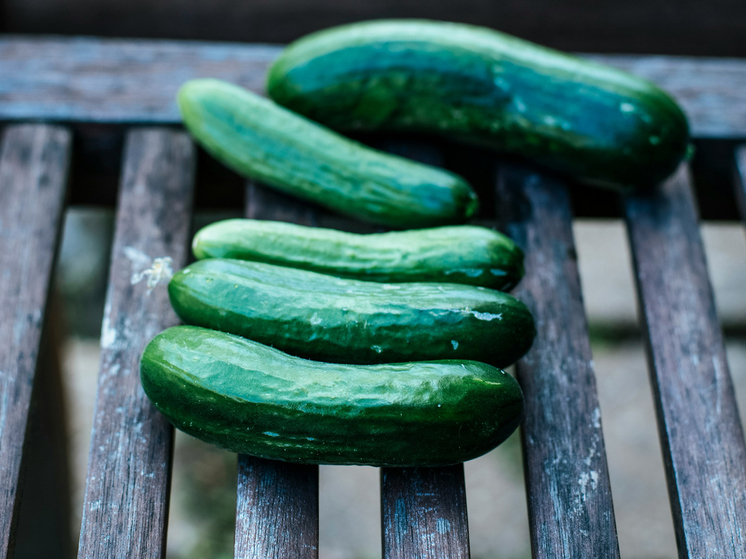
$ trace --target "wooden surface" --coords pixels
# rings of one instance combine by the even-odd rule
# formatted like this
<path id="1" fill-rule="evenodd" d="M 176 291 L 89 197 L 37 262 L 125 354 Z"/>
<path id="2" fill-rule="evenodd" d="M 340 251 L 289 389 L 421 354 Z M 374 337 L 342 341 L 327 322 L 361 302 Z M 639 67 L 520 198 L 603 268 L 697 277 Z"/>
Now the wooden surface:
<path id="1" fill-rule="evenodd" d="M 463 464 L 438 468 L 381 468 L 381 502 L 383 559 L 466 559 L 470 558 L 466 501 Z"/>
<path id="2" fill-rule="evenodd" d="M 241 455 L 239 459 L 236 528 L 234 559 L 318 559 L 319 526 L 318 521 L 318 466 L 290 464 Z"/>
<path id="3" fill-rule="evenodd" d="M 572 216 L 567 189 L 564 184 L 533 172 L 505 165 L 498 168 L 496 201 L 498 220 L 504 230 L 524 250 L 526 275 L 514 293 L 531 309 L 536 321 L 537 335 L 531 350 L 517 365 L 517 377 L 524 391 L 526 410 L 522 431 L 531 541 L 534 559 L 549 559 L 589 557 L 618 558 L 619 552 L 592 357 L 578 271 L 572 228 Z"/>
<path id="4" fill-rule="evenodd" d="M 185 133 L 163 129 L 140 129 L 127 134 L 107 297 L 101 336 L 102 353 L 90 451 L 78 558 L 82 559 L 103 558 L 160 558 L 164 556 L 170 482 L 173 429 L 170 424 L 154 409 L 142 390 L 139 379 L 139 357 L 146 343 L 163 329 L 178 322 L 168 300 L 165 281 L 149 292 L 145 281 L 132 285 L 131 278 L 151 265 L 151 259 L 167 256 L 173 258 L 173 269 L 179 269 L 186 263 L 194 173 L 194 147 Z"/>
<path id="5" fill-rule="evenodd" d="M 625 211 L 636 276 L 638 295 L 648 342 L 648 360 L 680 558 L 746 557 L 746 448 L 709 279 L 686 167 L 682 168 L 654 195 L 630 197 L 625 202 Z"/>
<path id="6" fill-rule="evenodd" d="M 198 77 L 213 77 L 234 82 L 254 91 L 263 91 L 265 75 L 268 64 L 280 51 L 280 47 L 257 45 L 213 44 L 171 41 L 106 40 L 86 38 L 56 38 L 3 36 L 0 40 L 0 119 L 40 119 L 87 122 L 139 123 L 178 123 L 180 119 L 175 100 L 178 89 L 186 80 Z"/>
<path id="7" fill-rule="evenodd" d="M 745 225 L 746 223 L 746 145 L 737 146 L 735 153 L 735 162 L 734 185 L 737 200 L 741 217 Z"/>
<path id="8" fill-rule="evenodd" d="M 13 533 L 18 515 L 21 484 L 19 479 L 30 406 L 51 279 L 60 236 L 72 136 L 63 128 L 40 125 L 21 125 L 8 127 L 4 132 L 0 149 L 0 557 L 12 556 Z"/>
<path id="9" fill-rule="evenodd" d="M 299 465 L 266 460 L 239 454 L 236 524 L 234 555 L 235 559 L 317 559 L 319 538 L 318 511 L 318 467 L 311 465 Z M 305 225 L 314 225 L 316 220 L 315 211 L 294 198 L 249 181 L 246 187 L 245 213 L 248 218 L 283 221 Z"/>
<path id="10" fill-rule="evenodd" d="M 103 40 L 99 39 L 4 36 L 0 41 L 0 120 L 39 119 L 66 121 L 123 123 L 176 123 L 180 121 L 174 97 L 179 86 L 188 79 L 208 76 L 227 80 L 259 92 L 263 91 L 266 68 L 281 47 L 262 45 L 165 41 Z M 593 59 L 626 69 L 661 85 L 681 103 L 689 117 L 695 137 L 746 138 L 746 61 L 731 59 L 596 55 Z"/>

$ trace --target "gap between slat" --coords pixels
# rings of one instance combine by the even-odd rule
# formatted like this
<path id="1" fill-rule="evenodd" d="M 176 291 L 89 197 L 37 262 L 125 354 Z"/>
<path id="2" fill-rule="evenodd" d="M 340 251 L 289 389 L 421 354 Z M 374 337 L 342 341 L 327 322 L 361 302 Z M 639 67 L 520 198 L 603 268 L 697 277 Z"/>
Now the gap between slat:
<path id="1" fill-rule="evenodd" d="M 734 187 L 736 191 L 736 199 L 737 199 L 742 220 L 746 226 L 746 144 L 742 144 L 735 149 L 735 166 Z"/>

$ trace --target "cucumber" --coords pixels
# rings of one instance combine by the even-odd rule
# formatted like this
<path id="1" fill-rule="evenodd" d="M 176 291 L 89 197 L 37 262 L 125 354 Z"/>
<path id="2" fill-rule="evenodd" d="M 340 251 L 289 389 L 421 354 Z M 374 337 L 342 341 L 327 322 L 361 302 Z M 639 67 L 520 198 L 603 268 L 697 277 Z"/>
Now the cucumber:
<path id="1" fill-rule="evenodd" d="M 353 217 L 396 228 L 426 227 L 464 222 L 478 210 L 477 196 L 464 179 L 452 173 L 368 148 L 291 112 L 264 98 L 231 84 L 211 79 L 200 79 L 187 82 L 178 93 L 178 102 L 184 124 L 199 143 L 217 159 L 244 176 Z"/>
<path id="2" fill-rule="evenodd" d="M 472 359 L 503 367 L 515 362 L 530 348 L 535 332 L 532 316 L 524 304 L 508 294 L 479 287 L 444 283 L 380 283 L 338 278 L 313 272 L 261 263 L 227 259 L 208 259 L 197 261 L 175 274 L 169 284 L 169 294 L 173 308 L 185 323 L 236 334 L 280 349 L 294 355 L 330 362 L 363 363 L 378 363 L 446 359 Z"/>
<path id="3" fill-rule="evenodd" d="M 345 25 L 312 34 L 289 45 L 271 66 L 266 90 L 274 101 L 335 129 L 428 132 L 520 156 L 533 163 L 591 184 L 626 188 L 650 186 L 668 176 L 689 151 L 688 125 L 684 113 L 671 97 L 651 83 L 621 71 L 543 47 L 485 28 L 467 25 L 420 20 L 385 20 Z"/>
<path id="4" fill-rule="evenodd" d="M 341 365 L 304 360 L 240 337 L 196 327 L 177 326 L 160 333 L 145 348 L 140 364 L 142 387 L 155 406 L 178 428 L 198 438 L 234 452 L 290 462 L 325 464 L 353 464 L 379 466 L 437 466 L 453 464 L 480 456 L 498 445 L 517 428 L 523 413 L 523 398 L 519 385 L 509 374 L 485 364 L 471 361 L 448 361 L 371 365 Z"/>
<path id="5" fill-rule="evenodd" d="M 223 258 L 249 260 L 309 270 L 339 277 L 346 277 L 379 282 L 451 282 L 507 290 L 516 285 L 523 275 L 523 253 L 508 237 L 487 228 L 475 226 L 453 226 L 409 231 L 362 235 L 280 222 L 243 219 L 233 219 L 214 223 L 200 230 L 194 237 L 192 248 L 196 259 Z"/>

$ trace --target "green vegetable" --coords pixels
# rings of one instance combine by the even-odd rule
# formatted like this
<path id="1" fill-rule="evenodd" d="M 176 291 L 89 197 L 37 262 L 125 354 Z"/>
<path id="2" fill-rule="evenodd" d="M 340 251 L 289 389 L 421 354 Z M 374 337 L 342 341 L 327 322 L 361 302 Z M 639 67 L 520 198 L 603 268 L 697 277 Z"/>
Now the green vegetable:
<path id="1" fill-rule="evenodd" d="M 523 275 L 523 253 L 508 237 L 486 228 L 474 226 L 456 226 L 388 233 L 360 235 L 335 230 L 301 226 L 282 222 L 239 219 L 232 219 L 212 224 L 200 230 L 194 238 L 192 247 L 196 258 L 228 258 L 255 261 L 309 270 L 330 275 L 382 282 L 448 282 L 475 285 L 496 289 L 507 290 L 516 285 Z"/>
<path id="2" fill-rule="evenodd" d="M 323 361 L 355 363 L 378 363 L 441 359 L 472 359 L 503 367 L 515 362 L 530 348 L 535 332 L 532 316 L 523 303 L 507 294 L 479 287 L 441 283 L 407 283 L 389 284 L 337 278 L 308 271 L 253 262 L 225 259 L 208 259 L 195 262 L 174 275 L 169 285 L 169 295 L 174 309 L 185 323 L 237 334 L 297 355 Z"/>
<path id="3" fill-rule="evenodd" d="M 639 187 L 650 185 L 668 176 L 685 156 L 689 142 L 687 118 L 670 96 L 649 82 L 626 73 L 533 44 L 489 29 L 467 25 L 419 20 L 381 21 L 346 25 L 315 33 L 292 43 L 272 65 L 268 80 L 268 94 L 278 103 L 338 130 L 405 130 L 434 133 L 524 157 L 531 162 L 588 183 L 610 186 Z"/>
<path id="4" fill-rule="evenodd" d="M 244 176 L 351 216 L 396 228 L 426 227 L 464 222 L 476 212 L 478 203 L 475 193 L 463 179 L 449 172 L 368 148 L 291 112 L 268 100 L 236 86 L 216 80 L 201 79 L 188 82 L 179 91 L 178 102 L 185 125 L 198 142 L 217 159 Z"/>
<path id="5" fill-rule="evenodd" d="M 235 452 L 291 462 L 330 464 L 364 464 L 376 466 L 437 466 L 457 463 L 480 456 L 502 442 L 519 425 L 523 409 L 522 393 L 515 379 L 497 368 L 471 361 L 444 361 L 375 365 L 339 365 L 304 360 L 239 337 L 201 328 L 181 326 L 166 330 L 154 338 L 145 349 L 140 364 L 142 386 L 154 405 L 178 428 L 198 438 Z"/>

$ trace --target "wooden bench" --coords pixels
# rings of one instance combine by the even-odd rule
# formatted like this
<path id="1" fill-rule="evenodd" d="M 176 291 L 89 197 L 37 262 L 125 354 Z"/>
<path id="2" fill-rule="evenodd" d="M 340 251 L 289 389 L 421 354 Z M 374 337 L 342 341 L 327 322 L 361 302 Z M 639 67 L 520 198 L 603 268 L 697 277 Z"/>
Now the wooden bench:
<path id="1" fill-rule="evenodd" d="M 144 284 L 131 285 L 130 276 L 146 267 L 148 258 L 171 256 L 177 269 L 187 263 L 193 201 L 223 196 L 215 178 L 207 195 L 201 194 L 203 157 L 197 170 L 198 151 L 180 124 L 173 96 L 181 83 L 195 77 L 211 75 L 261 92 L 266 68 L 279 49 L 271 46 L 182 42 L 8 37 L 0 38 L 0 118 L 5 124 L 0 157 L 0 557 L 12 556 L 14 531 L 20 508 L 20 482 L 30 405 L 45 389 L 34 381 L 40 354 L 48 345 L 44 337 L 50 287 L 66 202 L 110 200 L 111 194 L 92 187 L 92 167 L 109 165 L 124 136 L 114 242 L 101 340 L 102 353 L 78 557 L 83 558 L 152 558 L 164 556 L 173 440 L 173 428 L 152 408 L 139 385 L 138 359 L 145 342 L 162 329 L 177 322 L 163 288 L 147 296 Z M 650 373 L 680 558 L 746 557 L 746 448 L 705 263 L 689 168 L 684 166 L 653 195 L 621 197 L 610 193 L 599 195 L 617 205 L 627 225 L 649 355 Z M 536 313 L 538 335 L 532 351 L 516 367 L 528 404 L 522 430 L 531 541 L 534 558 L 615 558 L 619 553 L 591 351 L 573 240 L 571 191 L 563 181 L 496 159 L 489 162 L 495 204 L 484 216 L 510 234 L 526 251 L 526 275 L 517 293 Z M 313 558 L 318 556 L 318 469 L 239 456 L 235 558 Z M 469 548 L 463 466 L 433 469 L 383 469 L 380 475 L 384 558 L 468 558 Z M 599 60 L 634 72 L 660 84 L 678 99 L 688 113 L 696 139 L 746 139 L 746 61 L 632 56 L 593 56 Z M 245 185 L 245 214 L 251 217 L 317 224 L 322 212 L 251 183 Z M 381 140 L 386 148 L 433 164 L 447 164 L 449 152 L 432 145 Z M 746 145 L 732 151 L 733 187 L 746 221 Z M 66 199 L 70 172 L 73 192 Z"/>

